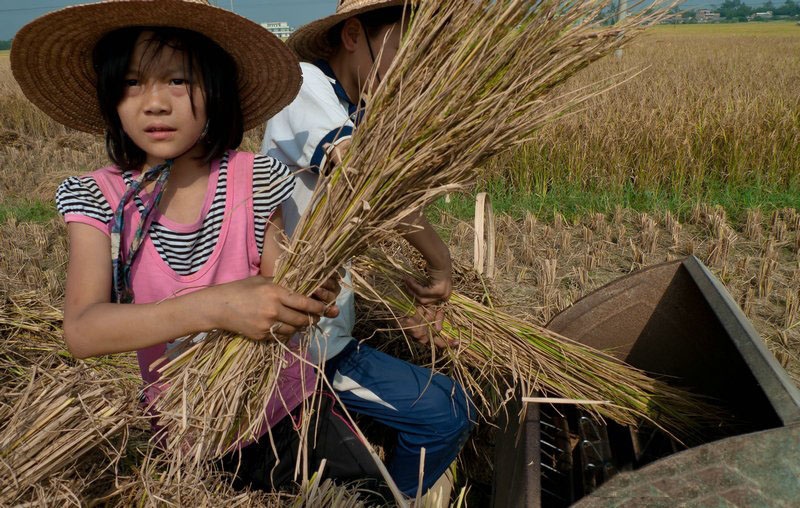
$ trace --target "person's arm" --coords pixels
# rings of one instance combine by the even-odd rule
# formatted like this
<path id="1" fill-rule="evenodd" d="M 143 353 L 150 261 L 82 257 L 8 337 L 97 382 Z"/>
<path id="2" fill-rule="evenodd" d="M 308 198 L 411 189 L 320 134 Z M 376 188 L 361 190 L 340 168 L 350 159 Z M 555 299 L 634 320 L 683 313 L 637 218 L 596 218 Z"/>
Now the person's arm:
<path id="1" fill-rule="evenodd" d="M 427 264 L 427 272 L 429 279 L 427 285 L 422 285 L 412 278 L 406 280 L 407 284 L 414 294 L 418 302 L 424 304 L 433 304 L 448 300 L 452 290 L 452 263 L 449 249 L 436 232 L 422 212 L 416 212 L 411 219 L 410 224 L 400 226 L 399 231 L 402 235 L 423 257 Z"/>
<path id="2" fill-rule="evenodd" d="M 275 324 L 282 323 L 277 333 L 282 337 L 289 337 L 325 312 L 325 304 L 290 292 L 273 284 L 266 277 L 258 276 L 201 290 L 152 304 L 115 304 L 110 301 L 112 282 L 109 238 L 95 227 L 79 223 L 69 223 L 68 231 L 70 245 L 64 317 L 64 336 L 69 350 L 75 357 L 84 358 L 137 350 L 195 333 L 215 329 L 231 330 L 257 340 L 273 336 L 271 330 Z"/>
<path id="3" fill-rule="evenodd" d="M 440 305 L 448 300 L 452 291 L 452 262 L 449 249 L 439 236 L 421 211 L 413 215 L 411 223 L 400 227 L 399 233 L 422 255 L 426 262 L 427 281 L 422 285 L 412 277 L 406 277 L 405 281 L 407 288 L 417 303 L 415 315 L 401 320 L 400 324 L 414 339 L 423 344 L 427 344 L 432 340 L 437 347 L 447 347 L 445 341 L 436 334 L 442 330 L 444 318 L 444 308 Z M 448 345 L 456 346 L 458 341 L 453 341 Z"/>

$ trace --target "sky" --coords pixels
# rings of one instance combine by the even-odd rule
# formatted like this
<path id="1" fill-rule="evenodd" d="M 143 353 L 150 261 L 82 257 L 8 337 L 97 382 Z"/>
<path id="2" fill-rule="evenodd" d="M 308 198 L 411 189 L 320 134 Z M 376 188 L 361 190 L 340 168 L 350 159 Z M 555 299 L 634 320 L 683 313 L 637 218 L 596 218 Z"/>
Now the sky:
<path id="1" fill-rule="evenodd" d="M 294 27 L 298 27 L 308 22 L 334 12 L 337 4 L 337 0 L 210 0 L 212 4 L 229 9 L 232 3 L 235 12 L 259 23 L 277 21 L 285 21 Z M 0 0 L 0 40 L 12 39 L 16 31 L 30 21 L 44 14 L 67 6 L 88 3 L 93 3 L 94 0 L 71 1 L 67 0 Z"/>
<path id="2" fill-rule="evenodd" d="M 295 28 L 313 20 L 334 12 L 338 0 L 210 0 L 213 4 L 230 9 L 232 4 L 235 12 L 259 23 L 275 21 L 285 21 Z M 10 40 L 19 28 L 39 16 L 66 6 L 87 3 L 91 3 L 96 0 L 71 1 L 67 0 L 0 0 L 0 40 Z M 686 0 L 683 8 L 718 6 L 723 0 Z M 743 0 L 747 4 L 753 6 L 762 4 L 767 0 Z M 782 0 L 772 0 L 777 5 L 782 5 Z"/>

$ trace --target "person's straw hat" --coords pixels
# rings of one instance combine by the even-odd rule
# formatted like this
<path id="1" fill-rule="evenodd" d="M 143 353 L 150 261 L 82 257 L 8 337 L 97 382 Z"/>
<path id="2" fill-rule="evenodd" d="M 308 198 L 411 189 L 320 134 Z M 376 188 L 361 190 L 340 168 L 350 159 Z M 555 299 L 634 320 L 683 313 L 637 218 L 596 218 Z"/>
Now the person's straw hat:
<path id="1" fill-rule="evenodd" d="M 399 6 L 412 3 L 407 0 L 340 0 L 335 14 L 312 22 L 301 27 L 290 36 L 286 43 L 298 54 L 301 60 L 312 62 L 330 57 L 334 49 L 328 41 L 328 32 L 335 26 L 351 17 L 367 12 L 388 7 Z"/>
<path id="2" fill-rule="evenodd" d="M 14 76 L 27 98 L 55 120 L 71 128 L 90 133 L 104 133 L 105 127 L 96 92 L 97 75 L 92 60 L 93 49 L 103 36 L 117 29 L 134 26 L 151 27 L 173 27 L 195 31 L 211 39 L 231 55 L 238 68 L 239 89 L 245 129 L 253 128 L 288 105 L 298 93 L 302 79 L 298 61 L 285 44 L 261 26 L 229 11 L 209 5 L 206 0 L 107 0 L 101 2 L 70 7 L 42 16 L 22 28 L 14 38 L 11 54 L 11 65 Z"/>

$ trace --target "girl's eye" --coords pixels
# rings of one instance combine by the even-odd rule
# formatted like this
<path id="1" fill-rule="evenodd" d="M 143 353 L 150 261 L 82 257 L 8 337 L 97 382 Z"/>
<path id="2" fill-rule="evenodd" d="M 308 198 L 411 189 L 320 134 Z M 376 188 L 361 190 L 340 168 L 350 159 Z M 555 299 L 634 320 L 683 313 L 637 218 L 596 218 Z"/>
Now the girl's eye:
<path id="1" fill-rule="evenodd" d="M 178 86 L 183 86 L 188 85 L 189 81 L 190 80 L 179 78 L 175 78 L 177 79 L 172 79 L 170 82 L 171 85 Z"/>
<path id="2" fill-rule="evenodd" d="M 128 87 L 133 87 L 138 85 L 139 83 L 139 81 L 135 79 L 126 79 L 124 82 L 125 86 Z"/>

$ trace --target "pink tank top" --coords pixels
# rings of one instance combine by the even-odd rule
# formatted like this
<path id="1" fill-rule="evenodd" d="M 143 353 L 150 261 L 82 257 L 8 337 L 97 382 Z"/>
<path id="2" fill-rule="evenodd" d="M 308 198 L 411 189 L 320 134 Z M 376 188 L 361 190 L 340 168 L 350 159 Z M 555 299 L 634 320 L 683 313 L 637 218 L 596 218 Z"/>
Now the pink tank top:
<path id="1" fill-rule="evenodd" d="M 148 235 L 144 241 L 137 259 L 131 269 L 131 283 L 137 304 L 153 303 L 208 287 L 244 279 L 260 273 L 260 258 L 256 241 L 252 199 L 253 153 L 230 151 L 225 215 L 214 251 L 206 263 L 196 272 L 187 276 L 179 275 L 162 259 Z M 315 376 L 313 368 L 296 360 L 287 353 L 287 366 L 282 372 L 277 393 L 268 403 L 265 416 L 267 425 L 262 434 L 294 409 L 313 391 Z M 159 379 L 159 373 L 149 368 L 166 353 L 167 344 L 161 344 L 137 351 L 141 375 L 147 386 L 145 393 L 146 403 L 151 402 L 160 393 L 159 384 L 152 385 Z M 119 170 L 112 166 L 91 172 L 112 210 L 116 210 L 126 187 Z M 201 224 L 211 205 L 217 184 L 219 161 L 213 161 L 211 169 L 209 188 L 199 221 L 196 225 L 184 225 L 173 222 L 156 211 L 154 220 L 173 231 L 192 231 Z M 122 239 L 129 239 L 138 226 L 141 216 L 133 199 L 125 208 L 125 226 Z M 143 192 L 140 196 L 145 205 L 155 197 Z M 306 390 L 303 389 L 302 379 L 306 379 Z M 127 242 L 123 240 L 123 249 L 127 249 Z"/>

